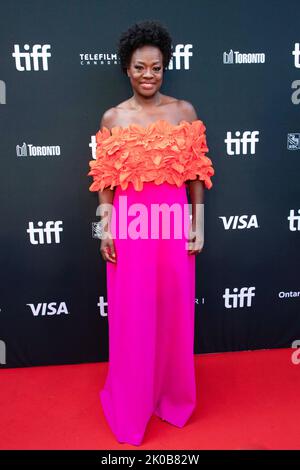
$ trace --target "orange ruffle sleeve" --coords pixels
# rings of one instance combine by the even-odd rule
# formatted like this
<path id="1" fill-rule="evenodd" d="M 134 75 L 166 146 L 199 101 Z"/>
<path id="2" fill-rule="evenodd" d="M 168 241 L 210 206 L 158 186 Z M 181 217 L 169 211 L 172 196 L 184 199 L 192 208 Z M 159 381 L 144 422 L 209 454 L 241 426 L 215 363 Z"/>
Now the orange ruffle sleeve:
<path id="1" fill-rule="evenodd" d="M 211 159 L 206 154 L 208 150 L 205 131 L 206 127 L 200 119 L 192 122 L 182 121 L 177 125 L 173 125 L 164 120 L 158 120 L 146 127 L 136 124 L 132 124 L 127 127 L 113 127 L 110 132 L 105 126 L 96 133 L 96 159 L 89 162 L 90 170 L 87 175 L 93 177 L 93 183 L 89 186 L 89 191 L 103 191 L 104 187 L 112 189 L 119 184 L 125 190 L 131 181 L 137 191 L 143 190 L 143 181 L 154 181 L 157 185 L 166 181 L 179 187 L 186 181 L 198 178 L 203 181 L 207 190 L 212 187 L 211 177 L 215 173 Z"/>

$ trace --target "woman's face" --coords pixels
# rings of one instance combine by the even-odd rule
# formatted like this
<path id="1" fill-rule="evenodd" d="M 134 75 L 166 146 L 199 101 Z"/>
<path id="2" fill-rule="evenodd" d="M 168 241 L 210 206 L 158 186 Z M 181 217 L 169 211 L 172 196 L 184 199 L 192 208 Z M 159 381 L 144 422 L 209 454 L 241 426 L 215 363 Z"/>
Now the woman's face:
<path id="1" fill-rule="evenodd" d="M 133 51 L 130 64 L 126 71 L 129 78 L 133 89 L 142 96 L 152 96 L 158 91 L 161 86 L 163 78 L 163 55 L 159 48 L 151 45 L 145 45 Z"/>

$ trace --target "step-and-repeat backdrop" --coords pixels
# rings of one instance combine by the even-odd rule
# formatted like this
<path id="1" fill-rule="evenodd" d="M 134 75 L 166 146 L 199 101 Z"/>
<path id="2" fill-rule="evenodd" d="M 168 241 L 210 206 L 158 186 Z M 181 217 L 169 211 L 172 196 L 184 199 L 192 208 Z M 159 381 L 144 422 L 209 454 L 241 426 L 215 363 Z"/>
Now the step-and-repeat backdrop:
<path id="1" fill-rule="evenodd" d="M 214 165 L 213 187 L 205 192 L 205 242 L 203 252 L 197 256 L 195 312 L 195 354 L 202 353 L 287 347 L 300 343 L 300 248 L 300 11 L 298 1 L 220 0 L 159 1 L 49 0 L 7 1 L 1 3 L 0 53 L 1 151 L 1 261 L 0 336 L 1 367 L 13 367 L 107 361 L 108 357 L 108 335 L 106 267 L 100 253 L 100 243 L 95 226 L 99 219 L 96 213 L 98 202 L 97 193 L 89 192 L 88 162 L 95 157 L 96 144 L 95 135 L 105 110 L 132 96 L 129 79 L 122 74 L 116 48 L 120 33 L 135 22 L 148 19 L 158 19 L 168 28 L 173 40 L 173 54 L 160 92 L 192 102 L 199 117 L 205 123 L 210 157 Z"/>

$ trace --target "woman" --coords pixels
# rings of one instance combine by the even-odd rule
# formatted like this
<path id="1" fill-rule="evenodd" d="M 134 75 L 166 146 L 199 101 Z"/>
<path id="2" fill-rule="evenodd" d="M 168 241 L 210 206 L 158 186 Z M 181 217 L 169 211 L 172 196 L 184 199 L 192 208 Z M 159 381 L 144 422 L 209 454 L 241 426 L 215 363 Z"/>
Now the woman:
<path id="1" fill-rule="evenodd" d="M 134 25 L 121 35 L 118 49 L 122 70 L 129 78 L 133 92 L 133 96 L 104 112 L 96 137 L 97 145 L 96 160 L 90 161 L 89 175 L 94 178 L 89 191 L 98 191 L 103 232 L 101 243 L 101 254 L 107 265 L 107 283 L 109 338 L 109 370 L 104 388 L 100 392 L 100 398 L 106 418 L 117 440 L 135 445 L 141 445 L 148 421 L 153 413 L 162 419 L 178 427 L 184 426 L 196 406 L 196 394 L 193 351 L 194 347 L 195 255 L 201 251 L 204 243 L 203 209 L 204 189 L 212 186 L 210 178 L 214 173 L 211 160 L 205 154 L 208 150 L 203 122 L 199 120 L 191 103 L 160 93 L 164 72 L 171 58 L 171 38 L 167 30 L 158 21 L 145 21 Z M 157 228 L 157 213 L 151 209 L 163 204 L 165 210 L 163 216 L 169 215 L 167 237 L 161 227 Z M 138 204 L 140 217 L 131 218 Z M 191 198 L 192 212 L 188 204 L 187 188 Z"/>

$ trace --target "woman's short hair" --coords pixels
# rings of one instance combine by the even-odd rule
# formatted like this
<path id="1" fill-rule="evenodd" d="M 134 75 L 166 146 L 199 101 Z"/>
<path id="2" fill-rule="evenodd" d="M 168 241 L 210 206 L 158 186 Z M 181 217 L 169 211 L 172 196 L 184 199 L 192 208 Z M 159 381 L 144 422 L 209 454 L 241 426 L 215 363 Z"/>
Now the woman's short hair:
<path id="1" fill-rule="evenodd" d="M 118 49 L 117 51 L 120 59 L 122 71 L 127 75 L 127 69 L 130 64 L 132 53 L 138 48 L 148 44 L 158 47 L 162 53 L 163 59 L 163 68 L 166 68 L 169 64 L 172 54 L 172 40 L 170 35 L 165 26 L 163 26 L 161 22 L 156 20 L 149 20 L 133 24 L 127 31 L 122 32 L 118 43 Z"/>

